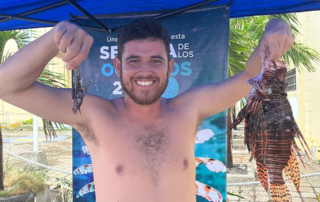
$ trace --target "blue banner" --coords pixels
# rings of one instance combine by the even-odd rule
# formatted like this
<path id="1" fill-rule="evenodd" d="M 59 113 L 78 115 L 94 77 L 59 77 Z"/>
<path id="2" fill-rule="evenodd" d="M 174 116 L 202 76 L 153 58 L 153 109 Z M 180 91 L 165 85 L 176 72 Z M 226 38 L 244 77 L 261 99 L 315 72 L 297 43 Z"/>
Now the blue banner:
<path id="1" fill-rule="evenodd" d="M 175 61 L 174 68 L 169 79 L 168 87 L 162 97 L 169 98 L 173 98 L 177 95 L 188 89 L 199 85 L 218 82 L 227 79 L 229 27 L 229 10 L 224 7 L 220 8 L 208 8 L 200 10 L 194 10 L 168 17 L 160 21 L 168 30 L 170 41 L 170 55 Z M 226 111 L 225 111 L 208 118 L 200 125 L 195 144 L 196 187 L 197 202 L 218 201 L 226 201 Z M 113 64 L 113 60 L 117 53 L 117 33 L 108 34 L 104 32 L 88 31 L 94 37 L 94 43 L 87 58 L 81 65 L 81 77 L 83 77 L 83 85 L 93 80 L 88 90 L 89 93 L 97 95 L 107 99 L 113 99 L 124 95 L 119 79 L 116 74 Z M 95 201 L 94 182 L 90 154 L 83 140 L 77 131 L 73 129 L 73 197 L 75 202 L 88 202 Z M 111 27 L 114 27 L 126 24 L 141 16 L 117 17 L 105 19 L 98 19 L 106 23 Z M 82 18 L 81 23 L 89 25 L 90 21 Z"/>

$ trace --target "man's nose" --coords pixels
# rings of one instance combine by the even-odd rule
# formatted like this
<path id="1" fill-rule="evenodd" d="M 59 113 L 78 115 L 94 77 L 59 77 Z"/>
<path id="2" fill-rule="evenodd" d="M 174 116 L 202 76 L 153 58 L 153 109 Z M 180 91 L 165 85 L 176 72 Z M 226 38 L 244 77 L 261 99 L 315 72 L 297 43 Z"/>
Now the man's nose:
<path id="1" fill-rule="evenodd" d="M 151 72 L 151 68 L 149 63 L 147 62 L 142 62 L 140 70 L 140 72 L 144 73 L 148 73 Z"/>

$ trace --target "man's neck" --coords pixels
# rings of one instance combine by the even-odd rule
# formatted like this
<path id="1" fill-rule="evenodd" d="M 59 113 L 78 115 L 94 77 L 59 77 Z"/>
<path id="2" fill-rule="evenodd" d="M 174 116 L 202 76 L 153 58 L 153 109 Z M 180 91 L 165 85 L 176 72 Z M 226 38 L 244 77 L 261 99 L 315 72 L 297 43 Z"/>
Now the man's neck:
<path id="1" fill-rule="evenodd" d="M 151 123 L 158 119 L 160 116 L 161 118 L 162 111 L 164 107 L 164 100 L 160 99 L 149 105 L 142 105 L 135 103 L 132 99 L 127 96 L 126 95 L 123 99 L 123 106 L 131 117 L 142 123 Z"/>

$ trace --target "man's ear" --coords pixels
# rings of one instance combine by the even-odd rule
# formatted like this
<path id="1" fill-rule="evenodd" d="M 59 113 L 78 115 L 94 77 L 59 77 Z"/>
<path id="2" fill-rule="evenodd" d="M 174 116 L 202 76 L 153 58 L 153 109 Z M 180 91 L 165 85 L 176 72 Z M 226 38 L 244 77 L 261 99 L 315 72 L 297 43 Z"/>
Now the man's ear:
<path id="1" fill-rule="evenodd" d="M 113 64 L 116 71 L 117 76 L 120 78 L 121 70 L 121 61 L 117 58 L 119 57 L 115 57 L 113 61 Z"/>
<path id="2" fill-rule="evenodd" d="M 170 59 L 169 64 L 169 78 L 170 76 L 174 66 L 174 60 L 172 59 Z"/>

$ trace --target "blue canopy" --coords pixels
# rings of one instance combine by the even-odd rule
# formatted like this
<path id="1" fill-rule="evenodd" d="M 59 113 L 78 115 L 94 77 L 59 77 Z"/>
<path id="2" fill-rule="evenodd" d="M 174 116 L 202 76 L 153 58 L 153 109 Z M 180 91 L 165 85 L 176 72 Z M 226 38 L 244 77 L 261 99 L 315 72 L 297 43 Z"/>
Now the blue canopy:
<path id="1" fill-rule="evenodd" d="M 36 19 L 55 21 L 70 20 L 69 12 L 70 13 L 75 16 L 83 16 L 84 14 L 67 2 L 70 0 L 0 0 L 0 30 L 8 30 L 28 28 L 43 27 L 52 26 L 52 24 L 33 22 L 23 20 L 13 19 L 8 20 L 8 17 L 12 16 L 13 18 L 26 17 Z M 79 5 L 91 14 L 95 16 L 99 15 L 114 14 L 124 14 L 136 12 L 142 12 L 157 11 L 164 12 L 173 9 L 178 9 L 196 3 L 203 2 L 203 0 L 75 0 Z M 273 14 L 319 10 L 320 8 L 320 0 L 234 0 L 231 9 L 231 18 L 259 15 Z M 220 0 L 216 2 L 208 5 L 227 5 L 230 0 Z M 47 6 L 53 4 L 53 6 Z"/>

